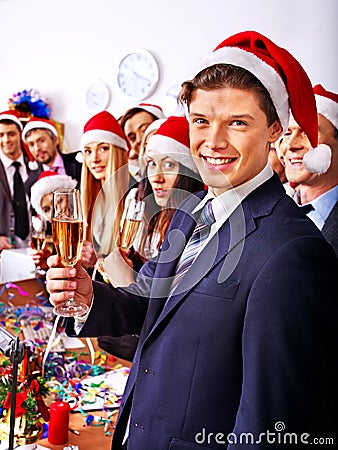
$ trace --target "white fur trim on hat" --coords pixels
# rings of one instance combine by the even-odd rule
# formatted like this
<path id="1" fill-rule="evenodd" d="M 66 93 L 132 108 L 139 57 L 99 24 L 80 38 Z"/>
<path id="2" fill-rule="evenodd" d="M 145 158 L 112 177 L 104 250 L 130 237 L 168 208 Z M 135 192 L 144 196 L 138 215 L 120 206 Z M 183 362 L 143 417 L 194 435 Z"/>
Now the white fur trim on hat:
<path id="1" fill-rule="evenodd" d="M 159 119 L 165 118 L 165 115 L 163 111 L 159 106 L 150 104 L 149 104 L 142 103 L 137 106 L 136 107 L 144 110 L 150 113 Z"/>
<path id="2" fill-rule="evenodd" d="M 331 153 L 332 155 L 331 148 L 326 144 L 320 144 L 315 148 L 311 148 L 303 157 L 302 163 L 307 170 L 313 173 L 323 174 L 329 169 L 331 162 Z"/>
<path id="3" fill-rule="evenodd" d="M 143 138 L 146 138 L 148 135 L 150 133 L 158 130 L 161 125 L 168 119 L 165 118 L 160 118 L 162 119 L 158 119 L 149 124 L 149 125 L 146 129 L 144 133 Z"/>
<path id="4" fill-rule="evenodd" d="M 335 101 L 321 95 L 315 95 L 317 110 L 317 112 L 321 114 L 332 123 L 335 128 L 338 129 L 338 105 Z"/>
<path id="5" fill-rule="evenodd" d="M 31 191 L 31 204 L 37 213 L 46 219 L 47 218 L 43 211 L 41 207 L 41 201 L 44 195 L 51 193 L 55 190 L 60 189 L 72 189 L 76 187 L 77 181 L 73 179 L 67 175 L 50 175 L 37 180 L 32 186 Z"/>
<path id="6" fill-rule="evenodd" d="M 116 134 L 106 130 L 94 129 L 86 132 L 82 135 L 81 140 L 81 146 L 82 150 L 87 145 L 94 142 L 102 142 L 109 143 L 116 146 L 121 148 L 127 151 L 128 147 L 126 141 Z"/>
<path id="7" fill-rule="evenodd" d="M 56 128 L 51 124 L 44 121 L 33 120 L 33 121 L 27 123 L 24 128 L 22 134 L 22 138 L 25 143 L 26 143 L 26 136 L 28 132 L 34 129 L 46 129 L 50 131 L 54 134 L 54 136 L 58 137 L 58 133 Z"/>
<path id="8" fill-rule="evenodd" d="M 153 134 L 149 139 L 146 150 L 146 155 L 149 150 L 153 150 L 158 153 L 166 155 L 182 164 L 194 172 L 198 174 L 198 170 L 194 162 L 193 157 L 189 148 L 172 138 L 158 134 Z"/>
<path id="9" fill-rule="evenodd" d="M 9 114 L 0 114 L 0 121 L 5 120 L 9 120 L 15 123 L 19 126 L 21 131 L 23 130 L 23 126 L 21 122 L 15 115 Z"/>
<path id="10" fill-rule="evenodd" d="M 216 64 L 231 64 L 235 66 L 241 67 L 249 71 L 259 79 L 269 93 L 282 125 L 284 132 L 287 130 L 289 121 L 289 96 L 285 84 L 280 76 L 273 67 L 266 63 L 254 54 L 240 48 L 232 47 L 222 47 L 203 58 L 196 65 L 190 77 L 191 79 L 203 70 Z"/>

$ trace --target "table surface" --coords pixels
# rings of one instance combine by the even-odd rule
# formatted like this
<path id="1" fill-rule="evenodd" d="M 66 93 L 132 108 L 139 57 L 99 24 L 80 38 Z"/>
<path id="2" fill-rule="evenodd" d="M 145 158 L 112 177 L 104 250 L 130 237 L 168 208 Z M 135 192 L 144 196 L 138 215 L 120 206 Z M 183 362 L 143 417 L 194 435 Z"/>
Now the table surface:
<path id="1" fill-rule="evenodd" d="M 62 450 L 65 446 L 73 444 L 78 446 L 80 450 L 91 450 L 95 448 L 98 450 L 111 450 L 112 435 L 117 414 L 113 415 L 113 425 L 108 428 L 111 435 L 106 435 L 103 426 L 87 426 L 84 421 L 84 416 L 80 413 L 71 413 L 70 418 L 70 429 L 79 431 L 79 435 L 69 432 L 69 440 L 67 444 L 59 445 L 50 444 L 47 439 L 40 440 L 37 444 L 52 450 Z M 38 305 L 39 301 L 36 296 L 40 293 L 43 288 L 43 284 L 34 279 L 15 282 L 13 283 L 29 295 L 25 296 L 19 294 L 17 287 L 10 287 L 2 292 L 0 299 L 2 303 L 9 303 L 15 306 L 20 306 L 29 304 L 34 305 Z M 118 364 L 129 367 L 132 366 L 130 362 L 117 358 L 109 365 L 114 366 Z M 94 411 L 90 413 L 99 418 L 103 415 L 103 411 Z M 96 339 L 93 339 L 94 348 L 97 347 Z M 45 290 L 42 295 L 46 297 L 49 296 Z M 2 288 L 3 284 L 0 284 L 0 289 Z M 85 340 L 82 341 L 86 344 Z"/>

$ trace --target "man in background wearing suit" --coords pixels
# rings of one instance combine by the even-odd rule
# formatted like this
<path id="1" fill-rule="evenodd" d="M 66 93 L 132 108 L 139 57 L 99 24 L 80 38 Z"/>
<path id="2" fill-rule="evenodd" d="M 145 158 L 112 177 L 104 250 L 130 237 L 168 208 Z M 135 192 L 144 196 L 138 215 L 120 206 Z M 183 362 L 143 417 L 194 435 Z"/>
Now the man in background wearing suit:
<path id="1" fill-rule="evenodd" d="M 331 159 L 329 167 L 327 165 L 322 167 L 321 156 L 316 150 L 311 150 L 311 144 L 306 134 L 295 120 L 291 118 L 288 129 L 280 142 L 280 150 L 284 159 L 287 179 L 291 182 L 298 184 L 294 199 L 298 205 L 304 207 L 304 211 L 317 226 L 338 254 L 338 94 L 326 90 L 320 85 L 316 85 L 314 89 L 318 114 L 318 140 L 320 144 L 325 144 L 331 148 Z"/>
<path id="2" fill-rule="evenodd" d="M 73 332 L 72 327 L 82 336 L 141 334 L 120 409 L 113 440 L 113 449 L 143 450 L 156 449 L 186 450 L 213 449 L 246 449 L 250 443 L 258 449 L 297 448 L 319 436 L 332 437 L 336 428 L 337 382 L 337 298 L 331 294 L 336 288 L 337 260 L 333 249 L 287 194 L 268 163 L 269 146 L 288 127 L 290 103 L 294 115 L 310 137 L 313 147 L 317 145 L 317 115 L 311 83 L 301 66 L 287 51 L 258 33 L 250 31 L 237 34 L 228 38 L 198 64 L 188 81 L 184 83 L 180 97 L 187 107 L 190 127 L 191 150 L 208 192 L 191 196 L 174 215 L 157 260 L 151 260 L 143 266 L 135 283 L 126 288 L 117 288 L 91 281 L 79 263 L 74 269 L 63 268 L 57 255 L 50 258 L 47 285 L 52 303 L 57 304 L 73 296 L 90 307 L 90 312 L 67 323 L 68 333 Z"/>
<path id="3" fill-rule="evenodd" d="M 17 113 L 13 110 L 0 113 L 0 251 L 6 249 L 27 247 L 29 242 L 29 229 L 30 205 L 28 197 L 24 196 L 21 203 L 17 205 L 18 207 L 16 213 L 14 194 L 15 175 L 16 171 L 15 164 L 18 164 L 18 169 L 21 180 L 22 186 L 35 172 L 30 169 L 30 162 L 34 161 L 30 154 L 29 158 L 23 148 L 21 139 L 22 125 Z M 23 225 L 22 229 L 17 228 L 19 225 Z"/>
<path id="4" fill-rule="evenodd" d="M 62 175 L 65 174 L 78 181 L 78 187 L 80 183 L 82 164 L 76 159 L 79 152 L 65 153 L 61 152 L 58 133 L 56 128 L 52 122 L 48 120 L 39 118 L 31 118 L 24 127 L 22 134 L 22 138 L 35 159 L 39 164 L 39 168 L 36 172 L 36 177 L 31 179 L 25 186 L 28 192 L 29 192 L 32 185 L 38 178 L 43 171 L 52 171 Z"/>

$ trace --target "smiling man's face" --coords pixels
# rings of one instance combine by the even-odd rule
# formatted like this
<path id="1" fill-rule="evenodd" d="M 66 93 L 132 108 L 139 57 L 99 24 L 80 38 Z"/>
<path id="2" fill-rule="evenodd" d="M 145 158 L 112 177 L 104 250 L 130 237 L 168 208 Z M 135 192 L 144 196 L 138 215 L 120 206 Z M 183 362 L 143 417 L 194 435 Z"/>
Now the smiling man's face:
<path id="1" fill-rule="evenodd" d="M 256 93 L 247 90 L 225 87 L 220 89 L 210 90 L 197 89 L 193 92 L 189 106 L 190 138 L 191 150 L 204 183 L 211 188 L 216 195 L 246 182 L 256 176 L 267 164 L 269 149 L 269 142 L 274 142 L 278 137 L 281 131 L 281 126 L 278 121 L 269 126 L 266 115 L 259 106 L 259 101 Z"/>

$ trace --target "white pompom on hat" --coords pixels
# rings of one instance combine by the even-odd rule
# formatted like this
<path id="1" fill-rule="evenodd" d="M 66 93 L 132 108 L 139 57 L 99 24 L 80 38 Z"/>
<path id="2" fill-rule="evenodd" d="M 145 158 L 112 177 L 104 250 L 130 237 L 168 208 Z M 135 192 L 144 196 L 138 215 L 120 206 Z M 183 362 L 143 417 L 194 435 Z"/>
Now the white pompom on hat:
<path id="1" fill-rule="evenodd" d="M 317 112 L 322 115 L 331 122 L 334 127 L 338 130 L 338 94 L 326 90 L 322 85 L 318 84 L 313 89 L 315 96 Z M 311 149 L 303 156 L 303 164 L 306 169 L 312 172 L 320 173 L 324 173 L 330 168 L 331 158 L 328 162 L 324 150 L 318 151 L 322 146 L 328 147 L 331 155 L 331 150 L 329 146 L 325 144 L 321 144 L 315 149 Z"/>
<path id="2" fill-rule="evenodd" d="M 43 171 L 31 188 L 31 205 L 39 215 L 47 219 L 41 206 L 41 201 L 44 196 L 45 195 L 49 194 L 58 189 L 72 189 L 76 187 L 77 181 L 73 179 L 67 175 L 62 175 L 52 171 Z"/>
<path id="3" fill-rule="evenodd" d="M 185 166 L 189 169 L 198 174 L 198 171 L 193 159 L 190 149 L 189 124 L 185 116 L 172 116 L 167 119 L 163 123 L 154 134 L 150 137 L 146 148 L 146 152 L 153 150 L 159 153 L 167 155 Z"/>
<path id="4" fill-rule="evenodd" d="M 86 145 L 95 142 L 100 142 L 109 143 L 116 146 L 121 148 L 127 151 L 128 147 L 123 131 L 120 125 L 113 115 L 107 111 L 103 111 L 93 116 L 93 117 L 88 120 L 84 127 L 83 133 L 81 139 L 81 145 L 82 151 Z"/>

